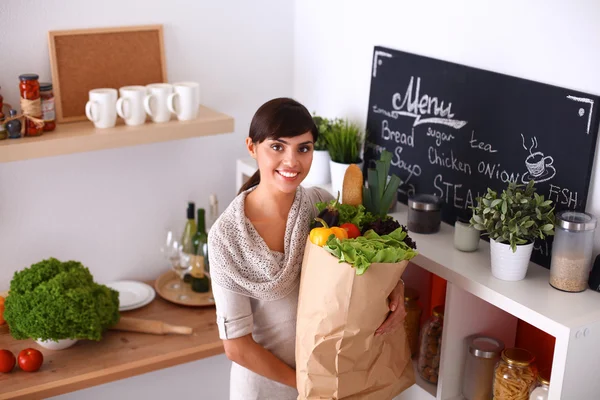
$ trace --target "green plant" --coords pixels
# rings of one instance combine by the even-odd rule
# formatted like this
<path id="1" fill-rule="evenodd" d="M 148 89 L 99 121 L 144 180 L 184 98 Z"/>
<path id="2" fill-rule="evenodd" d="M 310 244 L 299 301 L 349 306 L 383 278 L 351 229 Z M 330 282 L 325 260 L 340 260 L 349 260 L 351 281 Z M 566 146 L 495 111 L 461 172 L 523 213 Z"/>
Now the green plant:
<path id="1" fill-rule="evenodd" d="M 471 208 L 474 214 L 470 220 L 471 225 L 481 231 L 486 231 L 490 238 L 498 242 L 509 244 L 513 252 L 517 251 L 515 246 L 531 243 L 537 238 L 543 239 L 554 234 L 554 208 L 551 200 L 545 200 L 543 196 L 538 195 L 534 186 L 534 181 L 530 181 L 526 186 L 511 182 L 503 191 L 500 196 L 494 191 L 488 188 L 485 195 L 477 198 L 477 206 Z"/>
<path id="2" fill-rule="evenodd" d="M 348 164 L 360 162 L 360 150 L 361 150 L 364 138 L 358 125 L 351 123 L 346 120 L 340 120 L 338 119 L 333 122 L 331 131 L 327 138 L 327 147 L 332 161 L 339 163 Z"/>
<path id="3" fill-rule="evenodd" d="M 37 340 L 83 339 L 100 340 L 104 330 L 119 321 L 119 303 L 118 292 L 103 285 L 95 283 L 88 269 L 78 262 L 74 261 L 62 262 L 54 258 L 49 258 L 15 273 L 11 282 L 9 295 L 6 299 L 4 316 L 10 328 L 10 333 L 16 339 L 30 338 Z"/>
<path id="4" fill-rule="evenodd" d="M 320 151 L 321 150 L 328 150 L 328 139 L 331 134 L 333 130 L 333 126 L 338 123 L 338 119 L 333 121 L 327 118 L 322 117 L 317 115 L 313 113 L 313 119 L 317 128 L 319 132 L 319 136 L 318 139 L 314 145 L 314 150 Z"/>
<path id="5" fill-rule="evenodd" d="M 386 150 L 383 150 L 380 157 L 380 160 L 376 161 L 376 169 L 369 168 L 367 172 L 367 179 L 368 187 L 363 187 L 363 202 L 367 211 L 381 218 L 386 217 L 389 210 L 397 193 L 398 188 L 401 183 L 400 178 L 394 174 L 390 176 L 389 181 L 388 178 L 392 157 L 392 153 Z"/>

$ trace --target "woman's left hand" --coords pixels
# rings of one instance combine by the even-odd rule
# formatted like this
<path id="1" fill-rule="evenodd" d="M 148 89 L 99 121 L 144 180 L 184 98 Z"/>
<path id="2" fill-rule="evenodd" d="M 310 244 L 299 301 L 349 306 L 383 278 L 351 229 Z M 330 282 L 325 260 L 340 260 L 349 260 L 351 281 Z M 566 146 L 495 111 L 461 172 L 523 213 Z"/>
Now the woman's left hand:
<path id="1" fill-rule="evenodd" d="M 380 327 L 376 330 L 375 335 L 376 336 L 395 332 L 401 325 L 403 323 L 406 316 L 406 312 L 404 306 L 404 282 L 400 280 L 389 296 L 389 302 L 390 312 L 385 320 Z"/>

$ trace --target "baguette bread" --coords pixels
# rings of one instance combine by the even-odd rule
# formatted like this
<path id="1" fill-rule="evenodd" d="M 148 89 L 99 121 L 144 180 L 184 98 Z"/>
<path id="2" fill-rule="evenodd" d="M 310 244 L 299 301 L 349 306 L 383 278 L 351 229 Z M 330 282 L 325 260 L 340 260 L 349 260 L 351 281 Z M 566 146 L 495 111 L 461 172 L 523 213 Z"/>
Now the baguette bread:
<path id="1" fill-rule="evenodd" d="M 347 169 L 344 176 L 342 192 L 342 203 L 355 206 L 361 205 L 363 200 L 363 174 L 359 167 L 355 164 L 351 164 Z"/>

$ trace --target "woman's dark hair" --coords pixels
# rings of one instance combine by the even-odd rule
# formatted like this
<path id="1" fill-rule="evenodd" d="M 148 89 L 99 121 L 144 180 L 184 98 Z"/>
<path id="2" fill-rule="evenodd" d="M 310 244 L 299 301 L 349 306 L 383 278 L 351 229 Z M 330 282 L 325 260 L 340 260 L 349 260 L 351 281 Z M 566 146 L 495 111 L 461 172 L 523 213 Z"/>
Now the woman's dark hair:
<path id="1" fill-rule="evenodd" d="M 250 125 L 249 136 L 254 144 L 258 144 L 268 139 L 275 139 L 299 136 L 310 131 L 313 137 L 313 142 L 316 142 L 318 138 L 318 130 L 310 113 L 302 104 L 290 98 L 277 98 L 269 101 L 264 104 L 258 109 L 254 115 Z M 257 170 L 249 180 L 243 185 L 238 194 L 255 186 L 260 182 L 260 172 Z"/>

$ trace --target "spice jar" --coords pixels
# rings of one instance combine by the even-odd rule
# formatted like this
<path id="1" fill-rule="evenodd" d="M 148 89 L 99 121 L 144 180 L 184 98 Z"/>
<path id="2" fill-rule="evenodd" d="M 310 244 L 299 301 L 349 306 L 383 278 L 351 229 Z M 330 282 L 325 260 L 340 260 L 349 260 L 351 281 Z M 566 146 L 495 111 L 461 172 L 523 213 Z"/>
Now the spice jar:
<path id="1" fill-rule="evenodd" d="M 38 119 L 41 123 L 42 115 L 40 93 L 39 76 L 36 74 L 23 74 L 19 76 L 20 82 L 19 86 L 21 99 L 21 107 L 24 115 Z M 40 122 L 39 126 L 34 120 L 26 117 L 25 124 L 25 136 L 37 136 L 42 134 L 43 126 Z"/>
<path id="2" fill-rule="evenodd" d="M 420 345 L 418 361 L 418 373 L 423 379 L 431 383 L 437 384 L 438 380 L 440 361 L 444 306 L 437 306 L 432 310 L 432 315 L 425 324 L 422 329 L 420 339 Z"/>
<path id="3" fill-rule="evenodd" d="M 0 140 L 2 140 L 7 139 L 8 135 L 8 134 L 5 127 L 5 119 L 3 115 L 0 115 Z"/>
<path id="4" fill-rule="evenodd" d="M 417 233 L 428 234 L 438 232 L 440 228 L 441 220 L 441 206 L 442 202 L 440 198 L 434 195 L 420 194 L 408 199 L 408 217 L 407 226 L 408 230 Z"/>
<path id="5" fill-rule="evenodd" d="M 537 380 L 537 384 L 535 388 L 530 395 L 529 400 L 547 400 L 548 396 L 550 380 L 547 374 L 540 371 Z"/>
<path id="6" fill-rule="evenodd" d="M 422 308 L 418 302 L 419 296 L 418 291 L 409 287 L 405 287 L 405 306 L 406 316 L 404 322 L 405 329 L 411 353 L 411 357 L 417 356 L 419 345 L 419 337 L 420 323 L 422 312 Z"/>
<path id="7" fill-rule="evenodd" d="M 467 353 L 464 371 L 462 390 L 462 394 L 466 400 L 487 400 L 492 398 L 492 386 L 495 367 L 500 358 L 500 354 L 504 349 L 504 345 L 500 340 L 493 338 L 476 334 L 468 337 L 466 340 L 467 348 Z"/>
<path id="8" fill-rule="evenodd" d="M 537 370 L 534 363 L 535 359 L 534 355 L 530 352 L 524 349 L 518 348 L 511 348 L 503 350 L 500 361 L 497 364 L 494 371 L 493 394 L 494 400 L 528 400 L 531 392 L 536 382 Z"/>
<path id="9" fill-rule="evenodd" d="M 550 284 L 557 289 L 569 292 L 580 292 L 587 289 L 590 271 L 592 266 L 592 256 L 595 230 L 597 222 L 595 217 L 587 213 L 572 211 L 564 211 L 556 215 L 555 236 L 552 249 L 550 272 Z"/>
<path id="10" fill-rule="evenodd" d="M 21 138 L 22 134 L 21 135 L 22 122 L 18 119 L 12 119 L 5 124 L 5 128 L 6 128 L 9 139 L 14 139 Z M 10 112 L 10 118 L 14 118 L 17 114 L 17 110 L 11 109 Z"/>
<path id="11" fill-rule="evenodd" d="M 40 83 L 40 91 L 42 114 L 42 119 L 44 120 L 44 124 L 43 131 L 53 131 L 56 126 L 55 118 L 56 120 L 55 106 L 55 102 L 52 83 L 44 83 Z"/>

